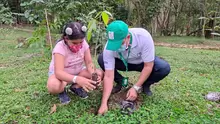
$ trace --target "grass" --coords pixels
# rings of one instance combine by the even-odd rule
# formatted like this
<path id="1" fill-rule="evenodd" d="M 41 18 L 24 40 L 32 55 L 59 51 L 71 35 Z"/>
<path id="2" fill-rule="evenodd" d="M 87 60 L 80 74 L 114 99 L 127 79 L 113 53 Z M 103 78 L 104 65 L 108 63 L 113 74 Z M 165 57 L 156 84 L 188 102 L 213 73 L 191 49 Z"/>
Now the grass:
<path id="1" fill-rule="evenodd" d="M 0 123 L 145 123 L 174 123 L 178 124 L 183 123 L 203 123 L 216 124 L 220 123 L 220 114 L 219 103 L 212 102 L 204 100 L 204 95 L 211 91 L 219 91 L 220 87 L 219 83 L 220 67 L 220 51 L 201 50 L 172 48 L 160 47 L 156 47 L 156 54 L 166 59 L 170 63 L 172 70 L 169 76 L 160 82 L 159 84 L 152 86 L 153 96 L 149 97 L 142 95 L 143 99 L 142 105 L 135 113 L 130 116 L 122 116 L 119 109 L 112 109 L 104 116 L 96 116 L 90 112 L 92 108 L 97 109 L 100 103 L 101 97 L 101 92 L 97 91 L 91 92 L 88 99 L 84 100 L 70 94 L 71 100 L 72 100 L 69 105 L 63 106 L 57 105 L 56 113 L 50 114 L 51 107 L 55 104 L 60 103 L 56 95 L 51 95 L 47 92 L 46 85 L 48 75 L 47 75 L 50 59 L 42 54 L 43 49 L 29 48 L 15 49 L 16 39 L 22 36 L 24 37 L 31 36 L 31 34 L 24 32 L 13 30 L 6 30 L 1 29 L 0 42 L 0 95 Z M 127 74 L 131 77 L 132 82 L 138 78 L 132 73 Z"/>
<path id="2" fill-rule="evenodd" d="M 154 40 L 158 42 L 174 43 L 181 44 L 210 44 L 208 45 L 217 44 L 215 43 L 220 44 L 220 39 L 216 40 L 218 39 L 212 39 L 208 40 L 204 38 L 195 37 L 189 36 L 161 36 L 163 37 L 159 36 L 156 36 L 155 38 L 154 36 Z"/>

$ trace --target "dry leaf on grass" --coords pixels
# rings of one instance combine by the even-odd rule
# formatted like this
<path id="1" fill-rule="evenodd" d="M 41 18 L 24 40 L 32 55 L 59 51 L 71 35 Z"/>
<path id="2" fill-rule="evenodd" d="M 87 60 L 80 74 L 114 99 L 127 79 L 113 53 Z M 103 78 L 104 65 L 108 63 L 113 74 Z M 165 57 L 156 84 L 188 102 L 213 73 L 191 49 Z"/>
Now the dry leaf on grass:
<path id="1" fill-rule="evenodd" d="M 178 68 L 180 69 L 178 70 L 185 71 L 188 69 L 184 67 L 180 68 Z"/>
<path id="2" fill-rule="evenodd" d="M 56 104 L 54 104 L 52 108 L 51 106 L 51 109 L 50 114 L 51 114 L 55 113 L 57 108 Z"/>
<path id="3" fill-rule="evenodd" d="M 17 88 L 16 89 L 15 87 L 14 92 L 22 92 L 24 90 Z"/>
<path id="4" fill-rule="evenodd" d="M 27 105 L 26 110 L 30 110 L 30 106 L 28 106 Z"/>
<path id="5" fill-rule="evenodd" d="M 200 76 L 208 77 L 207 76 L 209 75 L 207 74 L 200 74 Z"/>

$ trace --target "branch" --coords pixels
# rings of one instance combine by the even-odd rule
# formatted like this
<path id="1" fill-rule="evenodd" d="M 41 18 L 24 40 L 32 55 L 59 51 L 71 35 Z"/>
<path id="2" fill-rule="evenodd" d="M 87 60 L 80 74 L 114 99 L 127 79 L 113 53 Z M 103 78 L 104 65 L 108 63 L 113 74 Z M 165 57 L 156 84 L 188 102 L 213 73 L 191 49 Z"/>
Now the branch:
<path id="1" fill-rule="evenodd" d="M 45 14 L 47 27 L 49 38 L 51 50 L 52 52 L 52 44 L 51 35 L 50 31 L 48 18 L 47 14 L 47 10 L 45 8 Z"/>

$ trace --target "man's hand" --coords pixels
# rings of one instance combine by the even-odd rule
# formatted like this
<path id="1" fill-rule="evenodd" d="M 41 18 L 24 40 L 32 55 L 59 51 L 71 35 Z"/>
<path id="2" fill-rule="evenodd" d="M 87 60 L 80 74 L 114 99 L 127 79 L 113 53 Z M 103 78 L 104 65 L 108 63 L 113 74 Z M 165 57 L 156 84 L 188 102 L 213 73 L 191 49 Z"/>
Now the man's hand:
<path id="1" fill-rule="evenodd" d="M 101 105 L 98 111 L 98 115 L 104 115 L 108 110 L 108 106 L 106 105 Z"/>
<path id="2" fill-rule="evenodd" d="M 127 97 L 126 101 L 127 100 L 133 101 L 136 100 L 137 96 L 138 96 L 136 91 L 133 87 L 129 89 L 129 92 L 128 90 L 126 97 Z"/>

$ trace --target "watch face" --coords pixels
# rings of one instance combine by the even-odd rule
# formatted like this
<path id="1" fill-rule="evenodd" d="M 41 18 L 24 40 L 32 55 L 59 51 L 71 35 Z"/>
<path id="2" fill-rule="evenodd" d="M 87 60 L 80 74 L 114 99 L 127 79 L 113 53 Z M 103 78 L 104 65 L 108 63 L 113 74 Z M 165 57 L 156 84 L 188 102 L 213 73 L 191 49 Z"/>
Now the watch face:
<path id="1" fill-rule="evenodd" d="M 137 91 L 137 93 L 141 93 L 141 89 L 140 87 Z"/>
<path id="2" fill-rule="evenodd" d="M 139 93 L 143 92 L 142 91 L 142 88 L 140 88 L 138 92 Z"/>
<path id="3" fill-rule="evenodd" d="M 136 93 L 141 93 L 142 89 L 142 87 L 139 87 L 134 85 L 133 88 L 138 92 Z"/>

